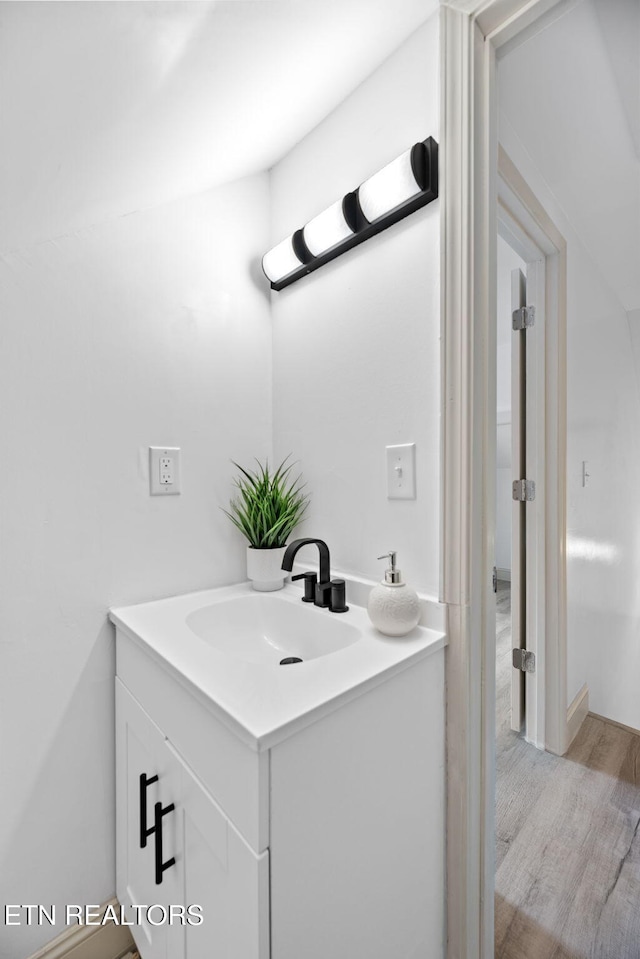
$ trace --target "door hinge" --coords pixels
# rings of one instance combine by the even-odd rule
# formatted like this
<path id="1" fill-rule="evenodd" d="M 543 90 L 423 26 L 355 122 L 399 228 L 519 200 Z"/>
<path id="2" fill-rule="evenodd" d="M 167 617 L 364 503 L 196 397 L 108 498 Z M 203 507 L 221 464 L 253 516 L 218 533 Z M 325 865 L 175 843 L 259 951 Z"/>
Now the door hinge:
<path id="1" fill-rule="evenodd" d="M 497 569 L 495 565 L 493 568 L 492 580 L 493 588 L 494 593 L 497 593 L 497 583 L 498 585 Z"/>
<path id="2" fill-rule="evenodd" d="M 521 671 L 529 673 L 535 673 L 535 654 L 532 652 L 525 649 L 515 648 L 512 651 L 512 659 L 513 667 Z"/>
<path id="3" fill-rule="evenodd" d="M 513 500 L 525 502 L 535 500 L 536 489 L 535 486 L 535 481 L 523 479 L 514 481 L 513 480 L 512 489 L 512 496 Z"/>
<path id="4" fill-rule="evenodd" d="M 535 306 L 525 307 L 527 306 L 514 310 L 512 313 L 512 327 L 513 331 L 521 331 L 534 326 L 535 324 Z"/>

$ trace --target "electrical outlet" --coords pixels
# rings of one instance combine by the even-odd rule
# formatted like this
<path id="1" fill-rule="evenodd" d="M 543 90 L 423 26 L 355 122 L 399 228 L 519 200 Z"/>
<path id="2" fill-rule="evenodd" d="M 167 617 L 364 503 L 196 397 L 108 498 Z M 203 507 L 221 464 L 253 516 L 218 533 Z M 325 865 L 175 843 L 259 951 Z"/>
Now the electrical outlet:
<path id="1" fill-rule="evenodd" d="M 415 470 L 415 444 L 403 444 L 403 445 L 386 446 L 387 466 L 387 499 L 416 499 Z"/>
<path id="2" fill-rule="evenodd" d="M 171 456 L 162 456 L 161 454 L 159 465 L 159 481 L 161 485 L 174 485 L 174 458 Z"/>
<path id="3" fill-rule="evenodd" d="M 149 463 L 150 495 L 159 495 L 176 494 L 180 493 L 180 448 L 160 447 L 149 447 Z"/>

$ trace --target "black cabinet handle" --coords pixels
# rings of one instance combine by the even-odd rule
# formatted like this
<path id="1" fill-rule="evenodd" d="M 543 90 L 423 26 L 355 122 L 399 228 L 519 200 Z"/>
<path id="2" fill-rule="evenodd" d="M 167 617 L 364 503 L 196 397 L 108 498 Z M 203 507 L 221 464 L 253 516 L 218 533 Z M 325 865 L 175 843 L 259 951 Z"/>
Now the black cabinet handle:
<path id="1" fill-rule="evenodd" d="M 155 815 L 154 827 L 151 831 L 155 832 L 155 881 L 156 885 L 161 884 L 163 872 L 175 864 L 175 858 L 173 857 L 163 863 L 163 848 L 162 818 L 175 809 L 173 802 L 164 808 L 161 802 L 156 802 L 154 807 Z"/>
<path id="2" fill-rule="evenodd" d="M 149 829 L 147 827 L 147 808 L 146 791 L 148 786 L 158 781 L 158 776 L 148 777 L 143 772 L 139 778 L 140 822 L 140 847 L 145 848 L 147 844 L 147 837 L 155 831 L 155 825 Z"/>

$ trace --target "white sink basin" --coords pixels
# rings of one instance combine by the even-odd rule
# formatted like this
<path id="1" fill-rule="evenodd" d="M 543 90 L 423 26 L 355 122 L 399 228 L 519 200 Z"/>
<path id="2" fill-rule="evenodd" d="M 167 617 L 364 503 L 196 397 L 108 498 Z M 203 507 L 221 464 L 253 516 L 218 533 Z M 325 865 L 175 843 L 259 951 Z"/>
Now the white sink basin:
<path id="1" fill-rule="evenodd" d="M 350 646 L 361 638 L 361 631 L 351 623 L 341 620 L 341 614 L 332 614 L 328 611 L 315 608 L 310 604 L 293 604 L 282 597 L 272 594 L 268 596 L 245 595 L 204 606 L 188 614 L 185 620 L 187 627 L 200 638 L 224 654 L 252 663 L 277 666 L 284 659 L 295 657 L 305 662 L 330 654 Z"/>
<path id="2" fill-rule="evenodd" d="M 109 616 L 118 629 L 117 656 L 121 676 L 131 669 L 147 674 L 150 661 L 173 674 L 245 742 L 255 749 L 264 750 L 355 696 L 445 644 L 445 634 L 418 626 L 406 637 L 389 638 L 377 633 L 353 593 L 348 595 L 349 611 L 341 615 L 301 602 L 302 590 L 288 584 L 282 591 L 260 594 L 244 583 L 111 610 Z M 282 658 L 299 657 L 303 663 L 280 665 Z"/>

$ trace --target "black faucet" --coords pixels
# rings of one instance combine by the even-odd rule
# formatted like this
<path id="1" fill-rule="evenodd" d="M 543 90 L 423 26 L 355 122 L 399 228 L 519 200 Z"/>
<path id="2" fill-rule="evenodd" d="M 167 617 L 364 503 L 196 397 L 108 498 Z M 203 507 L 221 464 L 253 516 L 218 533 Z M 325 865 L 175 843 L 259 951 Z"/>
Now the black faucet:
<path id="1" fill-rule="evenodd" d="M 345 612 L 349 609 L 345 604 L 345 580 L 331 580 L 330 571 L 330 559 L 329 548 L 324 541 L 314 538 L 302 538 L 294 541 L 288 545 L 283 558 L 281 568 L 291 573 L 295 556 L 300 548 L 306 545 L 313 544 L 318 545 L 319 555 L 319 576 L 312 572 L 307 572 L 294 576 L 292 580 L 305 579 L 305 594 L 303 598 L 304 602 L 313 602 L 316 606 L 328 608 L 333 612 Z"/>

